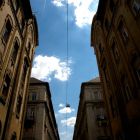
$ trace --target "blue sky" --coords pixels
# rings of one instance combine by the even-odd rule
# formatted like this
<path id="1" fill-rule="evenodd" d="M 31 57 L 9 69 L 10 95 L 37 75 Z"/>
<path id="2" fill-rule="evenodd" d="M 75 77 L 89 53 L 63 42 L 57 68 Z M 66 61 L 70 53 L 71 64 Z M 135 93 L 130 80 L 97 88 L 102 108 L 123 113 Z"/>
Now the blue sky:
<path id="1" fill-rule="evenodd" d="M 48 81 L 49 83 L 52 96 L 52 100 L 53 104 L 61 140 L 72 140 L 74 125 L 76 119 L 81 83 L 88 81 L 98 76 L 98 72 L 95 55 L 93 50 L 90 46 L 90 36 L 91 24 L 92 20 L 97 8 L 98 0 L 68 0 L 69 5 L 68 26 L 69 30 L 68 34 L 68 43 L 69 53 L 68 57 L 69 59 L 67 64 L 67 20 L 67 11 L 66 0 L 30 0 L 33 12 L 37 18 L 39 34 L 39 45 L 36 50 L 32 71 L 32 77 L 35 77 L 43 81 Z M 68 88 L 67 97 L 68 102 L 71 106 L 71 108 L 67 109 L 67 122 L 66 119 L 66 110 L 65 106 L 66 100 L 66 83 L 68 84 Z M 67 134 L 66 131 L 66 124 L 67 126 Z"/>

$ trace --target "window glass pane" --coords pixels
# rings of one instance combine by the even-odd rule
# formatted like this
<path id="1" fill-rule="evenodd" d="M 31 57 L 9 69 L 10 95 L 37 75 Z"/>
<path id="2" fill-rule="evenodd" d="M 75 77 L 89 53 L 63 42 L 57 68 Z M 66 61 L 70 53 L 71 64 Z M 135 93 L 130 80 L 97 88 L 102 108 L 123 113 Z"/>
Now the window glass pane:
<path id="1" fill-rule="evenodd" d="M 9 38 L 12 28 L 10 21 L 11 20 L 7 20 L 7 22 L 4 28 L 3 35 L 3 39 L 5 44 L 6 44 Z"/>

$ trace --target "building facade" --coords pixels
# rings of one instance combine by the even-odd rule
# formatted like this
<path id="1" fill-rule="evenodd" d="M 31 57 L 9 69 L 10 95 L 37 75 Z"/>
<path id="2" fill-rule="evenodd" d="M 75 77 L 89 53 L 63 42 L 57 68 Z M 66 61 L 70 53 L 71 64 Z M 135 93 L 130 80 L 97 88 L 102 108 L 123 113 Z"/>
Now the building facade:
<path id="1" fill-rule="evenodd" d="M 32 12 L 30 5 L 29 0 L 0 0 L 0 140 L 17 140 L 21 139 L 21 130 L 23 123 L 23 116 L 24 112 L 23 111 L 26 104 L 27 98 L 27 89 L 29 81 L 32 63 L 35 48 L 38 44 L 38 36 L 37 25 L 36 20 Z"/>
<path id="2" fill-rule="evenodd" d="M 111 136 L 109 123 L 107 118 L 107 114 L 105 109 L 105 105 L 104 103 L 102 90 L 100 81 L 99 77 L 88 82 L 82 83 L 81 88 L 80 98 L 77 116 L 75 127 L 74 131 L 73 140 L 111 140 Z"/>
<path id="3" fill-rule="evenodd" d="M 97 12 L 93 19 L 91 31 L 91 46 L 94 47 L 95 52 L 97 59 L 99 70 L 103 84 L 103 88 L 106 100 L 107 108 L 109 113 L 109 117 L 111 125 L 113 137 L 114 140 L 140 140 L 140 45 L 139 47 L 140 41 L 140 0 L 99 0 L 99 4 Z"/>
<path id="4" fill-rule="evenodd" d="M 28 101 L 26 114 L 25 121 L 23 136 L 23 140 L 59 140 L 59 138 L 57 126 L 54 114 L 54 112 L 51 99 L 51 95 L 49 87 L 49 85 L 47 82 L 43 82 L 34 78 L 31 78 L 30 82 L 29 91 Z"/>

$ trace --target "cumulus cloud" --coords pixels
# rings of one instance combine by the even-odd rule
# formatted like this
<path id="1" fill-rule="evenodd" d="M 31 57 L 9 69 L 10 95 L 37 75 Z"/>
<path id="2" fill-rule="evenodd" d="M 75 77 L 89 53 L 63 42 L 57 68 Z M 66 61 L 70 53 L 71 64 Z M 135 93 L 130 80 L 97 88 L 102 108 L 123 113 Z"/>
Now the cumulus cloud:
<path id="1" fill-rule="evenodd" d="M 81 28 L 85 26 L 86 25 L 90 25 L 92 22 L 93 16 L 95 15 L 98 3 L 99 0 L 68 0 L 69 5 L 72 5 L 74 7 L 74 11 L 75 21 L 76 25 Z M 56 5 L 54 6 L 59 6 L 55 4 L 54 3 L 54 1 L 56 1 L 60 3 L 62 4 L 60 5 L 64 5 L 62 6 L 66 5 L 66 0 L 53 0 L 53 4 Z"/>
<path id="2" fill-rule="evenodd" d="M 65 0 L 52 0 L 52 2 L 55 6 L 60 7 L 64 6 L 63 1 Z"/>
<path id="3" fill-rule="evenodd" d="M 64 107 L 64 104 L 60 103 L 59 106 L 60 108 Z"/>
<path id="4" fill-rule="evenodd" d="M 71 75 L 71 71 L 72 71 L 69 65 L 73 62 L 70 59 L 68 62 L 68 66 L 66 61 L 59 60 L 61 59 L 54 56 L 45 56 L 39 55 L 35 57 L 32 70 L 31 76 L 37 78 L 41 80 L 51 81 L 52 77 L 57 79 L 61 81 L 65 81 L 68 80 L 69 76 Z"/>
<path id="5" fill-rule="evenodd" d="M 59 110 L 58 111 L 58 112 L 63 114 L 70 113 L 75 111 L 75 109 L 69 107 L 65 107 Z"/>
<path id="6" fill-rule="evenodd" d="M 76 121 L 76 117 L 71 117 L 66 120 L 61 120 L 61 122 L 64 126 L 65 125 L 73 127 L 74 126 Z"/>

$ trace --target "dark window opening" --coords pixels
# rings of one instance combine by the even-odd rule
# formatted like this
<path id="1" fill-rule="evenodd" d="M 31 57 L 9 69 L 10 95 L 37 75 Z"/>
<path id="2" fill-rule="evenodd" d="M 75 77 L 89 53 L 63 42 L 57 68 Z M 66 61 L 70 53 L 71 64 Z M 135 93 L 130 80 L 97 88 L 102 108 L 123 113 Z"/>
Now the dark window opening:
<path id="1" fill-rule="evenodd" d="M 21 95 L 18 95 L 16 108 L 17 112 L 16 116 L 17 114 L 17 117 L 19 117 L 20 111 L 21 109 L 22 99 Z"/>
<path id="2" fill-rule="evenodd" d="M 107 31 L 109 30 L 110 26 L 108 19 L 105 19 L 105 27 Z"/>
<path id="3" fill-rule="evenodd" d="M 132 99 L 132 94 L 130 88 L 128 84 L 126 84 L 125 87 L 125 94 L 124 94 L 126 102 L 127 102 Z"/>
<path id="4" fill-rule="evenodd" d="M 5 80 L 3 86 L 2 94 L 6 97 L 7 97 L 10 85 L 10 81 L 11 81 L 9 76 L 7 75 L 6 74 Z"/>
<path id="5" fill-rule="evenodd" d="M 120 59 L 120 57 L 116 43 L 113 41 L 112 48 L 113 55 L 116 62 L 118 63 Z"/>
<path id="6" fill-rule="evenodd" d="M 139 82 L 140 82 L 140 66 L 136 71 Z"/>
<path id="7" fill-rule="evenodd" d="M 29 55 L 31 49 L 31 45 L 29 41 L 27 48 L 27 51 Z"/>
<path id="8" fill-rule="evenodd" d="M 13 6 L 16 12 L 18 11 L 19 5 L 19 0 L 12 0 Z"/>
<path id="9" fill-rule="evenodd" d="M 129 39 L 128 31 L 127 30 L 122 21 L 120 21 L 118 28 L 119 31 L 122 37 L 124 42 L 125 42 L 126 44 Z"/>
<path id="10" fill-rule="evenodd" d="M 25 25 L 25 21 L 24 18 L 22 18 L 20 24 L 20 28 L 22 32 L 23 30 Z"/>
<path id="11" fill-rule="evenodd" d="M 111 95 L 109 99 L 110 103 L 111 111 L 113 118 L 114 118 L 117 113 L 115 105 L 115 101 L 114 101 L 112 96 Z"/>
<path id="12" fill-rule="evenodd" d="M 111 11 L 112 12 L 113 12 L 115 8 L 115 4 L 113 0 L 110 0 L 109 6 Z"/>
<path id="13" fill-rule="evenodd" d="M 24 87 L 25 79 L 26 81 L 26 76 L 29 65 L 27 59 L 25 57 L 23 67 L 22 77 L 21 82 L 22 89 Z"/>
<path id="14" fill-rule="evenodd" d="M 135 14 L 135 15 L 139 14 L 140 10 L 140 1 L 138 0 L 133 0 L 132 7 Z"/>
<path id="15" fill-rule="evenodd" d="M 96 116 L 96 121 L 99 127 L 106 127 L 108 122 L 107 121 L 107 117 L 106 119 L 105 115 L 101 114 Z"/>
<path id="16" fill-rule="evenodd" d="M 36 93 L 32 93 L 32 101 L 36 101 L 37 97 L 36 99 Z"/>
<path id="17" fill-rule="evenodd" d="M 15 132 L 14 132 L 11 137 L 11 140 L 17 140 L 17 137 Z"/>
<path id="18" fill-rule="evenodd" d="M 3 0 L 0 0 L 0 6 L 2 6 Z"/>
<path id="19" fill-rule="evenodd" d="M 2 124 L 0 120 L 0 136 L 1 134 L 2 128 Z"/>
<path id="20" fill-rule="evenodd" d="M 14 64 L 16 61 L 17 56 L 18 52 L 19 46 L 17 42 L 18 41 L 16 41 L 12 51 L 12 63 Z"/>
<path id="21" fill-rule="evenodd" d="M 3 33 L 2 37 L 3 35 L 3 40 L 6 45 L 7 43 L 12 29 L 12 26 L 9 19 L 8 19 L 6 23 L 4 29 Z"/>
<path id="22" fill-rule="evenodd" d="M 100 43 L 99 48 L 99 49 L 101 56 L 104 50 L 101 45 Z"/>

